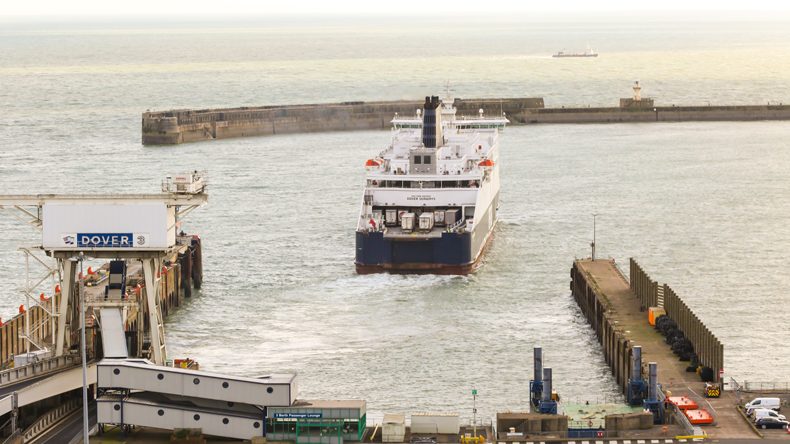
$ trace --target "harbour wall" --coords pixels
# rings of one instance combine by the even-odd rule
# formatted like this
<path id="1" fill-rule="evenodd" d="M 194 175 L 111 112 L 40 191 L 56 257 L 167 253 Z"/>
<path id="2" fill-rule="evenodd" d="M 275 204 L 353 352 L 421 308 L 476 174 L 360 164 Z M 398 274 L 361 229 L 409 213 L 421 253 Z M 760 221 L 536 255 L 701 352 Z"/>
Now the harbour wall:
<path id="1" fill-rule="evenodd" d="M 422 109 L 423 101 L 393 101 L 389 102 L 350 102 L 322 104 L 249 107 L 224 109 L 178 110 L 142 113 L 142 144 L 171 144 L 238 137 L 315 132 L 384 129 L 391 128 L 391 121 L 396 114 L 406 117 L 415 116 L 418 109 Z M 499 116 L 503 112 L 508 116 L 523 113 L 527 109 L 543 107 L 543 98 L 512 98 L 508 99 L 456 99 L 455 104 L 459 115 L 476 116 L 481 108 L 486 116 Z"/>
<path id="2" fill-rule="evenodd" d="M 743 106 L 671 106 L 637 107 L 559 108 L 525 109 L 523 113 L 508 116 L 512 123 L 531 124 L 562 123 L 618 123 L 659 122 L 706 121 L 745 121 L 768 120 L 790 120 L 790 105 L 745 105 Z"/>
<path id="3" fill-rule="evenodd" d="M 663 338 L 648 322 L 648 307 L 664 306 L 668 316 L 677 322 L 679 328 L 693 344 L 702 366 L 712 367 L 715 376 L 723 367 L 723 345 L 668 286 L 661 286 L 665 292 L 661 301 L 658 284 L 650 279 L 634 259 L 630 260 L 631 282 L 609 261 L 599 259 L 597 264 L 608 264 L 615 273 L 624 291 L 613 291 L 603 275 L 594 270 L 601 265 L 592 268 L 590 261 L 575 261 L 571 270 L 571 292 L 583 314 L 593 329 L 617 384 L 624 395 L 628 393 L 628 380 L 633 376 L 633 346 L 642 346 L 643 370 L 647 362 L 654 360 L 659 361 L 659 381 L 667 381 L 669 375 L 677 376 L 687 364 L 679 361 L 658 338 Z M 642 370 L 642 375 L 646 378 L 647 372 Z M 666 358 L 667 354 L 673 357 Z"/>
<path id="4" fill-rule="evenodd" d="M 346 131 L 390 128 L 394 115 L 414 116 L 416 110 L 422 107 L 423 101 L 392 101 L 388 102 L 348 102 L 324 104 L 292 105 L 193 110 L 177 110 L 142 113 L 142 143 L 147 145 L 172 144 L 239 137 L 331 131 Z M 505 114 L 512 124 L 589 123 L 616 123 L 706 121 L 790 120 L 790 105 L 694 106 L 545 108 L 543 98 L 495 98 L 491 99 L 457 99 L 455 103 L 459 115 L 476 116 L 481 108 L 487 116 Z"/>

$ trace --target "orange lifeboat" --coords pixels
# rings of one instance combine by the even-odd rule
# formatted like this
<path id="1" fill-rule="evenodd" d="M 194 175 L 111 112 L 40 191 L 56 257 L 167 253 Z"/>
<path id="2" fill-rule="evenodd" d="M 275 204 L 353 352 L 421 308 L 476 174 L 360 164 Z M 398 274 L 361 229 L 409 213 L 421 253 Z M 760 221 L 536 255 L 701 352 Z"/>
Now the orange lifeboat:
<path id="1" fill-rule="evenodd" d="M 383 164 L 383 161 L 379 159 L 368 159 L 365 164 L 366 170 L 370 171 L 370 170 L 378 168 Z"/>
<path id="2" fill-rule="evenodd" d="M 489 159 L 486 159 L 484 160 L 478 164 L 478 166 L 485 167 L 492 167 L 494 166 L 494 162 Z"/>

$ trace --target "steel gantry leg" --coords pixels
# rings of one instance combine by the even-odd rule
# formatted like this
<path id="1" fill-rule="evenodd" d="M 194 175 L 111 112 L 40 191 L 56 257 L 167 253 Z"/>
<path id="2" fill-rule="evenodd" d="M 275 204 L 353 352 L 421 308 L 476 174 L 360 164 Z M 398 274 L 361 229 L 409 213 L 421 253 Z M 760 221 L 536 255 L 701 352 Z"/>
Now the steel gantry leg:
<path id="1" fill-rule="evenodd" d="M 164 365 L 166 357 L 166 349 L 163 322 L 159 303 L 160 279 L 157 274 L 161 267 L 161 258 L 147 258 L 142 260 L 144 277 L 146 285 L 145 289 L 151 335 L 152 356 L 156 365 Z"/>
<path id="2" fill-rule="evenodd" d="M 55 347 L 55 356 L 62 356 L 69 346 L 66 328 L 66 324 L 68 308 L 75 282 L 75 273 L 76 263 L 73 261 L 61 259 L 63 274 L 60 305 L 58 312 Z"/>

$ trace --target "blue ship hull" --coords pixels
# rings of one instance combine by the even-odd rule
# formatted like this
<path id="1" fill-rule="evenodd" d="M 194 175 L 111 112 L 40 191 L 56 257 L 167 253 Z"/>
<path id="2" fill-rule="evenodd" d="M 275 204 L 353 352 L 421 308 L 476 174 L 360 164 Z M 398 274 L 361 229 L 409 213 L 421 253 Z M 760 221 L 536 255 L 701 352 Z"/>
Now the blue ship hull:
<path id="1" fill-rule="evenodd" d="M 386 237 L 384 232 L 374 232 L 356 231 L 356 270 L 358 274 L 385 273 L 418 274 L 443 274 L 462 275 L 470 273 L 477 266 L 493 236 L 493 229 L 496 223 L 496 208 L 498 204 L 498 194 L 473 232 L 453 233 L 443 232 L 440 237 Z"/>

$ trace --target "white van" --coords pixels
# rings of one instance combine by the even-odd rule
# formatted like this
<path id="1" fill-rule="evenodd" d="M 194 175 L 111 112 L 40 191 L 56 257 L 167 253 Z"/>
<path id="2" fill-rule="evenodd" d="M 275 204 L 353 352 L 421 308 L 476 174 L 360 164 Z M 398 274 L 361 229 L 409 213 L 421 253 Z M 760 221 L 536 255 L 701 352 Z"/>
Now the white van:
<path id="1" fill-rule="evenodd" d="M 786 417 L 783 415 L 778 413 L 773 410 L 769 409 L 755 409 L 753 412 L 754 418 L 753 416 L 754 422 L 762 418 L 769 417 L 777 419 L 782 421 L 786 421 Z"/>
<path id="2" fill-rule="evenodd" d="M 771 409 L 776 411 L 780 411 L 780 402 L 779 398 L 757 398 L 744 406 L 747 414 L 751 414 L 753 410 L 758 409 Z"/>

